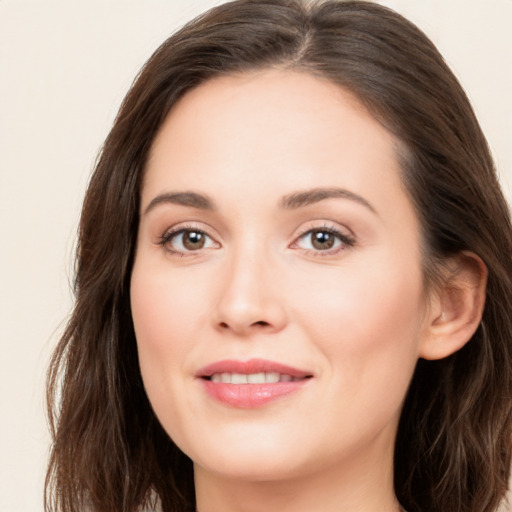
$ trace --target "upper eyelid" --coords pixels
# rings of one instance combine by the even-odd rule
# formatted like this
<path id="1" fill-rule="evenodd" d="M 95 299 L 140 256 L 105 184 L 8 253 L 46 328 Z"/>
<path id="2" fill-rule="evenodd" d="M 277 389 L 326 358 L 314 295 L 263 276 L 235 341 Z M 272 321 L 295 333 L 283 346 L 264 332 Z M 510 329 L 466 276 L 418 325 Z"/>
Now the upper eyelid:
<path id="1" fill-rule="evenodd" d="M 204 234 L 215 240 L 217 235 L 211 234 L 211 231 L 215 231 L 209 225 L 205 228 L 203 223 L 200 222 L 196 223 L 193 221 L 184 223 L 182 222 L 175 224 L 165 229 L 160 237 L 161 238 L 165 237 L 165 236 L 177 234 L 186 231 L 191 231 L 195 230 Z"/>
<path id="2" fill-rule="evenodd" d="M 348 227 L 337 222 L 332 221 L 320 220 L 318 224 L 312 224 L 316 221 L 310 221 L 306 223 L 308 227 L 301 227 L 294 236 L 296 240 L 297 239 L 312 231 L 320 231 L 323 229 L 330 232 L 337 233 L 347 238 L 355 239 L 356 237 L 353 231 Z"/>
<path id="3" fill-rule="evenodd" d="M 324 228 L 313 228 L 307 230 L 303 233 L 295 238 L 291 245 L 297 245 L 300 240 L 306 236 L 314 232 L 320 232 L 324 231 L 338 238 L 341 242 L 351 246 L 355 245 L 356 241 L 353 236 L 344 234 L 340 230 Z"/>

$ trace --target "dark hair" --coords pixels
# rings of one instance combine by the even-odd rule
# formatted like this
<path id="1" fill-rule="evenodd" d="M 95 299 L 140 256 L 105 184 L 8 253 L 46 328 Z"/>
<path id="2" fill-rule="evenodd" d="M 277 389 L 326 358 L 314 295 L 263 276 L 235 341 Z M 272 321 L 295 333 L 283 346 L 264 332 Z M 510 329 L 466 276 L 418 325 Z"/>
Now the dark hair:
<path id="1" fill-rule="evenodd" d="M 271 67 L 297 70 L 323 77 L 355 94 L 368 110 L 402 142 L 403 179 L 423 226 L 425 282 L 435 280 L 437 265 L 448 256 L 468 250 L 477 254 L 489 269 L 486 304 L 481 325 L 466 346 L 451 356 L 438 361 L 419 360 L 404 406 L 395 447 L 395 493 L 408 512 L 493 512 L 506 493 L 511 457 L 512 236 L 509 212 L 499 186 L 489 150 L 465 93 L 435 47 L 418 28 L 388 8 L 364 1 L 239 0 L 217 7 L 185 26 L 163 44 L 147 62 L 124 101 L 114 125 L 104 145 L 85 197 L 79 232 L 76 266 L 76 306 L 52 360 L 47 384 L 53 444 L 46 485 L 46 510 L 107 512 L 140 510 L 141 505 L 159 501 L 165 512 L 194 510 L 192 463 L 169 439 L 154 415 L 142 385 L 130 309 L 129 286 L 137 233 L 141 182 L 151 145 L 164 119 L 178 99 L 199 84 L 217 76 Z"/>

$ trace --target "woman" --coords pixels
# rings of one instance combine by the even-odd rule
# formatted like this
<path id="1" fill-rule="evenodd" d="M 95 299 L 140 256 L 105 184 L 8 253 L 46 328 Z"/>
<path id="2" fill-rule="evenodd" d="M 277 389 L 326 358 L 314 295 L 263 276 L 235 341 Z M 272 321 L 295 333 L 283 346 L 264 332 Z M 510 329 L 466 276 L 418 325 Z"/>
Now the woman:
<path id="1" fill-rule="evenodd" d="M 511 454 L 511 234 L 508 209 L 498 185 L 489 150 L 465 94 L 435 48 L 417 28 L 392 11 L 368 2 L 241 1 L 221 5 L 175 33 L 148 61 L 125 100 L 95 170 L 84 202 L 78 247 L 75 310 L 52 362 L 49 381 L 50 403 L 61 392 L 60 408 L 52 410 L 54 442 L 47 482 L 48 510 L 135 511 L 158 504 L 166 511 L 320 510 L 489 512 L 496 510 L 506 491 Z"/>

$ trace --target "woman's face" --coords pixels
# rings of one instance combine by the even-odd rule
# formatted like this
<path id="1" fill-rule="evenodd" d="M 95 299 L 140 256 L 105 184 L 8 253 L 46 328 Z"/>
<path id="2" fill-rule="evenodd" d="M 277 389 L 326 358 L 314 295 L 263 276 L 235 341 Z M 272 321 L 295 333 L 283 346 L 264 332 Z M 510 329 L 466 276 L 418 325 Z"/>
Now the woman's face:
<path id="1" fill-rule="evenodd" d="M 154 142 L 143 184 L 137 249 L 131 284 L 131 303 L 144 385 L 155 412 L 170 437 L 194 461 L 197 471 L 245 479 L 272 480 L 330 470 L 373 471 L 391 467 L 393 444 L 402 403 L 426 334 L 427 312 L 422 276 L 418 219 L 401 182 L 396 140 L 345 90 L 306 74 L 275 70 L 215 79 L 188 93 L 171 112 Z"/>

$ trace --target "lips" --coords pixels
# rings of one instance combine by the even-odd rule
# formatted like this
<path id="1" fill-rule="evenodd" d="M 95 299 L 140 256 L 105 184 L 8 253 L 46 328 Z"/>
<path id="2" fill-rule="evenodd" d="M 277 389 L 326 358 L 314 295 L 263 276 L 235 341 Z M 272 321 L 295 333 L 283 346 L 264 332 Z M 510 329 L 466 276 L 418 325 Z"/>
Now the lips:
<path id="1" fill-rule="evenodd" d="M 195 375 L 201 381 L 206 393 L 217 401 L 232 407 L 245 408 L 261 407 L 268 403 L 300 390 L 313 376 L 310 372 L 305 371 L 275 362 L 259 359 L 253 359 L 245 362 L 230 360 L 218 361 L 203 368 Z"/>

